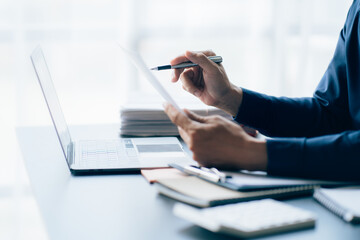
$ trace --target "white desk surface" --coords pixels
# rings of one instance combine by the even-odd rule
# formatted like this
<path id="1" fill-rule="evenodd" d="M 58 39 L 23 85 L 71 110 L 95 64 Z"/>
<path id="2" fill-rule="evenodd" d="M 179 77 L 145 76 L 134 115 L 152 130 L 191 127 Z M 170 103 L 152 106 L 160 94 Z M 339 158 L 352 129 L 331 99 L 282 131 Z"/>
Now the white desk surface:
<path id="1" fill-rule="evenodd" d="M 68 169 L 53 127 L 48 127 L 26 127 L 17 129 L 17 136 L 29 177 L 32 189 L 36 199 L 50 239 L 84 239 L 88 240 L 95 239 L 165 239 L 169 240 L 184 239 L 235 239 L 222 235 L 214 234 L 174 216 L 171 211 L 175 201 L 166 197 L 158 195 L 154 187 L 148 184 L 140 174 L 134 174 L 90 176 L 72 176 Z M 329 212 L 317 203 L 310 197 L 286 200 L 287 203 L 312 211 L 317 215 L 318 219 L 314 229 L 305 230 L 269 236 L 260 239 L 360 239 L 360 225 L 354 225 L 348 224 Z M 74 139 L 100 138 L 118 138 L 118 125 L 98 125 L 96 126 L 77 126 L 69 128 Z"/>

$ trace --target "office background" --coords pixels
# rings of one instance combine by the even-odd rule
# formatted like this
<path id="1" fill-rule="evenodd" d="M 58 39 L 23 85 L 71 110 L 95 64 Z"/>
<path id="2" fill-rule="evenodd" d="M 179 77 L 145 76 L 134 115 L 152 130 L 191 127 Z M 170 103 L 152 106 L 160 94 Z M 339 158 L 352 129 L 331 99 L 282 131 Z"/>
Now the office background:
<path id="1" fill-rule="evenodd" d="M 195 50 L 211 49 L 224 58 L 224 65 L 231 81 L 240 86 L 278 96 L 310 96 L 325 71 L 334 51 L 339 33 L 352 0 L 189 0 L 179 1 L 157 0 L 51 0 L 0 0 L 0 142 L 1 146 L 0 171 L 0 239 L 23 239 L 26 235 L 46 240 L 45 230 L 33 196 L 15 137 L 15 126 L 30 125 L 47 125 L 51 124 L 29 57 L 33 48 L 42 44 L 68 124 L 89 124 L 119 122 L 119 108 L 130 95 L 146 96 L 150 99 L 158 99 L 156 93 L 125 59 L 116 44 L 117 41 L 139 51 L 149 65 L 166 64 L 172 58 L 188 49 Z M 170 72 L 156 73 L 167 88 L 179 99 L 190 98 L 179 85 L 169 83 Z"/>

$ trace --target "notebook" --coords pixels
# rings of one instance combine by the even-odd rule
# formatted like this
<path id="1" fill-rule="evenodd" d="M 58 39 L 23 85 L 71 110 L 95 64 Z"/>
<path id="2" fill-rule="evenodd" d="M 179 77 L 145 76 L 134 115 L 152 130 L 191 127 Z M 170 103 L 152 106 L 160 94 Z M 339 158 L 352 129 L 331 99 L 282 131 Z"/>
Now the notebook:
<path id="1" fill-rule="evenodd" d="M 305 186 L 314 185 L 314 187 L 320 186 L 325 187 L 332 187 L 349 186 L 353 183 L 348 182 L 330 181 L 318 180 L 310 179 L 290 178 L 268 175 L 264 172 L 258 171 L 248 171 L 244 170 L 239 172 L 220 171 L 215 168 L 210 168 L 187 165 L 181 165 L 174 163 L 168 165 L 177 169 L 185 174 L 195 176 L 204 180 L 209 181 L 214 184 L 233 190 L 246 192 L 247 191 L 255 191 L 273 189 L 301 187 Z"/>
<path id="2" fill-rule="evenodd" d="M 255 191 L 238 191 L 226 188 L 199 178 L 194 176 L 188 176 L 184 178 L 159 179 L 154 184 L 159 193 L 182 202 L 199 207 L 207 207 L 252 200 L 267 198 L 273 198 L 277 199 L 294 196 L 305 195 L 311 195 L 316 185 L 311 185 L 298 187 L 278 188 Z"/>
<path id="3" fill-rule="evenodd" d="M 192 207 L 184 204 L 178 203 L 175 204 L 173 211 L 175 215 L 191 222 L 212 232 L 218 233 L 222 233 L 242 238 L 255 237 L 266 235 L 315 227 L 316 218 L 311 212 L 298 208 L 282 202 L 270 199 L 261 200 L 232 204 L 203 209 Z"/>
<path id="4" fill-rule="evenodd" d="M 314 193 L 314 198 L 321 204 L 335 214 L 342 218 L 344 221 L 354 223 L 360 223 L 360 187 L 342 187 L 344 188 L 328 189 L 323 189 L 325 188 L 317 189 Z"/>
<path id="5" fill-rule="evenodd" d="M 342 182 L 326 181 L 303 179 L 290 178 L 270 176 L 263 172 L 256 172 L 243 171 L 239 172 L 224 172 L 228 177 L 224 183 L 220 181 L 216 182 L 210 181 L 205 179 L 200 176 L 189 175 L 181 178 L 160 178 L 156 180 L 155 185 L 159 193 L 183 202 L 200 207 L 206 207 L 258 199 L 269 198 L 279 199 L 292 197 L 302 195 L 311 195 L 315 189 L 326 186 L 327 187 L 349 186 L 351 183 Z"/>

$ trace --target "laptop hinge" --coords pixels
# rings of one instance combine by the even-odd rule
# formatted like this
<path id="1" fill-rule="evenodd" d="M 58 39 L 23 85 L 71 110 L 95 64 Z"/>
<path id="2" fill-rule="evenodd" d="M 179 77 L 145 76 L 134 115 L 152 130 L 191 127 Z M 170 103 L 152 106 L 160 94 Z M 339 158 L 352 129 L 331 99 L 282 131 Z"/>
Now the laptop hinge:
<path id="1" fill-rule="evenodd" d="M 70 167 L 75 164 L 75 144 L 74 142 L 70 142 L 70 143 L 67 148 L 67 154 L 68 152 L 67 157 L 69 159 L 67 159 L 69 167 Z"/>

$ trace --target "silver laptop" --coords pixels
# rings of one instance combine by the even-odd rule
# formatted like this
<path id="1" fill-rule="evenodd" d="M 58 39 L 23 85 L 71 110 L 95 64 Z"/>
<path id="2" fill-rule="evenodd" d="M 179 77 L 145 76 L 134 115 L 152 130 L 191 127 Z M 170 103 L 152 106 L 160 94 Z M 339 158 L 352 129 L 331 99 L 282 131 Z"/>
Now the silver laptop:
<path id="1" fill-rule="evenodd" d="M 142 169 L 166 167 L 171 163 L 186 164 L 193 163 L 193 160 L 185 153 L 179 140 L 175 137 L 127 138 L 121 138 L 109 140 L 88 140 L 72 141 L 54 86 L 52 82 L 50 73 L 48 68 L 41 48 L 37 47 L 31 55 L 31 59 L 54 125 L 61 146 L 70 170 L 73 174 L 96 174 L 116 172 L 133 172 Z"/>

